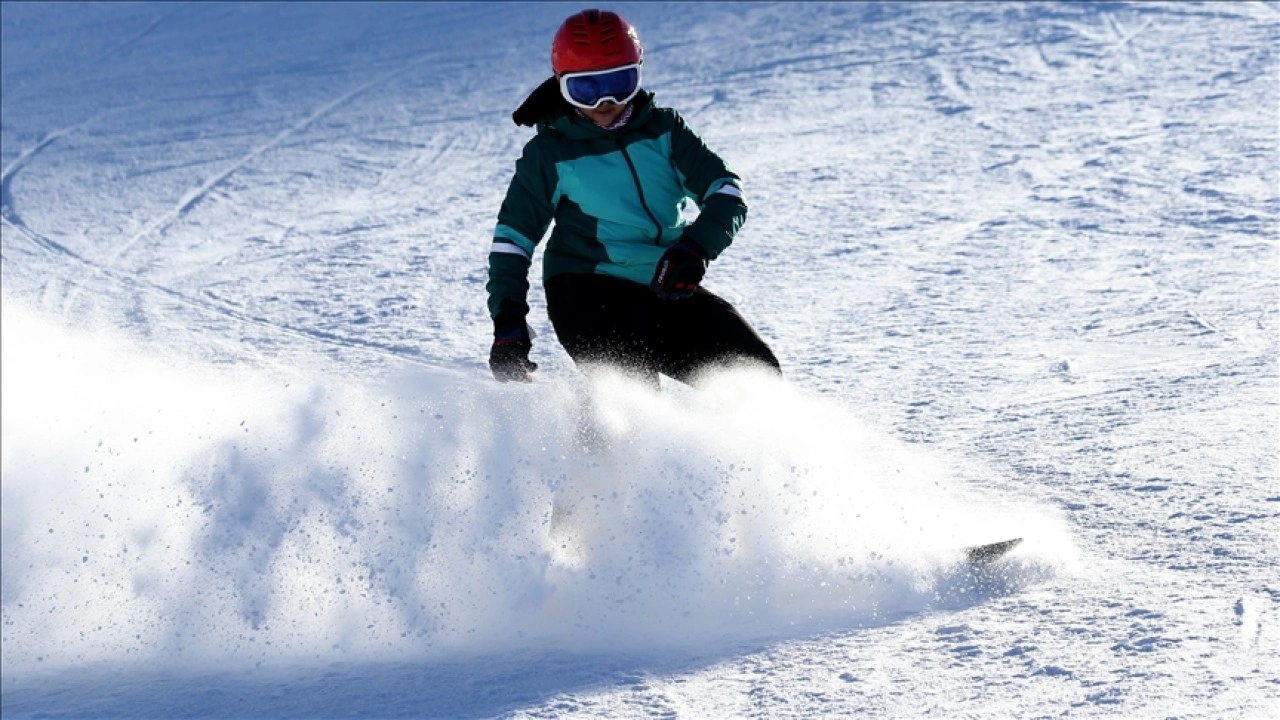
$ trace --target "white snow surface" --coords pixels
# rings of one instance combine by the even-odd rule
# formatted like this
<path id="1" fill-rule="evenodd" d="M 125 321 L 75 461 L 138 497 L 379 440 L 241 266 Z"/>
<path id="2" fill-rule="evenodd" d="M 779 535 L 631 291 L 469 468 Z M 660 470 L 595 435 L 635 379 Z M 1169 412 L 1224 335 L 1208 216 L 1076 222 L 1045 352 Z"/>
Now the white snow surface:
<path id="1" fill-rule="evenodd" d="M 554 341 L 538 281 L 531 296 L 537 371 L 533 385 L 498 385 L 487 372 L 486 257 L 497 210 L 528 130 L 509 114 L 546 75 L 550 36 L 579 3 L 19 3 L 1 4 L 2 406 L 0 697 L 4 717 L 1180 717 L 1280 717 L 1280 9 L 1276 4 L 618 3 L 645 41 L 645 82 L 744 176 L 751 218 L 705 282 L 740 308 L 778 352 L 786 380 L 738 371 L 656 393 L 611 376 L 584 378 Z M 1026 541 L 989 567 L 969 567 L 958 548 L 1014 536 Z"/>

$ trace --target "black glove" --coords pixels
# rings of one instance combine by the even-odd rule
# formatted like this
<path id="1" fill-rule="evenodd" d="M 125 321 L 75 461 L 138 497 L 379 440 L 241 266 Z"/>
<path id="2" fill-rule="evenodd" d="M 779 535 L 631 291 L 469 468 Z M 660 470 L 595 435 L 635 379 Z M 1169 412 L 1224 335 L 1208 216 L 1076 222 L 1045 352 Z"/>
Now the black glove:
<path id="1" fill-rule="evenodd" d="M 537 369 L 537 364 L 529 360 L 528 355 L 532 347 L 530 335 L 525 324 L 521 322 L 518 326 L 499 328 L 495 322 L 495 339 L 490 353 L 489 364 L 495 379 L 501 382 L 515 381 L 531 382 L 530 373 Z"/>
<path id="2" fill-rule="evenodd" d="M 657 264 L 655 273 L 650 285 L 651 290 L 662 300 L 676 300 L 686 298 L 693 294 L 704 276 L 708 263 L 707 255 L 698 244 L 686 236 L 666 251 Z"/>

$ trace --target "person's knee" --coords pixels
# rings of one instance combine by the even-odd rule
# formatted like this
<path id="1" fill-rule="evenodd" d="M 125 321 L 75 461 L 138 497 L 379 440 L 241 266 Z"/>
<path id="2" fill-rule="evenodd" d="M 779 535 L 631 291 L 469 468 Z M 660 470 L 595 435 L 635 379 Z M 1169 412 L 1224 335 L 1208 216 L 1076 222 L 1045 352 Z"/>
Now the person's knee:
<path id="1" fill-rule="evenodd" d="M 739 353 L 740 363 L 747 365 L 754 365 L 771 370 L 780 375 L 782 374 L 781 364 L 772 350 L 759 336 L 754 334 L 750 341 Z"/>
<path id="2" fill-rule="evenodd" d="M 769 371 L 779 376 L 782 376 L 782 371 L 780 363 L 774 354 L 768 347 L 764 347 L 762 352 L 749 355 L 741 356 L 737 359 L 734 364 L 739 367 L 764 370 Z"/>

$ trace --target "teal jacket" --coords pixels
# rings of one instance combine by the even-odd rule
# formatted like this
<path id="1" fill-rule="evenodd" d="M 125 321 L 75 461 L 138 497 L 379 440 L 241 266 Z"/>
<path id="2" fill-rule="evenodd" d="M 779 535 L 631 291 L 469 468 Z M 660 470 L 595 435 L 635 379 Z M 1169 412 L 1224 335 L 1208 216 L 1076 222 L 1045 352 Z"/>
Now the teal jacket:
<path id="1" fill-rule="evenodd" d="M 675 110 L 654 105 L 652 93 L 643 91 L 636 96 L 631 120 L 621 129 L 605 130 L 575 112 L 552 112 L 537 123 L 537 134 L 526 144 L 500 210 L 489 257 L 488 308 L 498 327 L 518 326 L 527 315 L 528 271 L 536 247 L 554 220 L 543 261 L 543 280 L 564 273 L 596 273 L 648 284 L 664 251 L 684 236 L 696 242 L 712 260 L 729 246 L 748 213 L 739 178 L 687 125 Z M 696 220 L 690 223 L 683 213 L 690 201 L 700 210 Z"/>

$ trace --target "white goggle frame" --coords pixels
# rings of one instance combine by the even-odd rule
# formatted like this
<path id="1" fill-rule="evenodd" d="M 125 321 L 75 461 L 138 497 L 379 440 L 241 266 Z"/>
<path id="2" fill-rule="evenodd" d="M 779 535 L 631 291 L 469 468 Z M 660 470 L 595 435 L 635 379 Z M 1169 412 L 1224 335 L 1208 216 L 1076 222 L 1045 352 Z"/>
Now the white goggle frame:
<path id="1" fill-rule="evenodd" d="M 624 105 L 635 97 L 639 92 L 642 80 L 642 67 L 640 62 L 602 70 L 586 71 L 565 73 L 559 77 L 559 84 L 561 96 L 570 104 L 580 109 L 593 110 L 608 100 L 620 105 Z M 596 76 L 609 74 L 630 69 L 636 69 L 637 79 L 636 87 L 627 95 L 621 98 L 609 95 L 598 98 L 595 103 L 590 105 L 578 102 L 571 97 L 568 87 L 568 81 L 575 78 Z"/>

